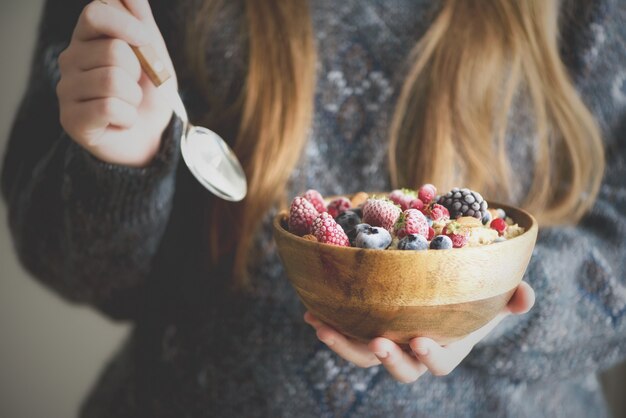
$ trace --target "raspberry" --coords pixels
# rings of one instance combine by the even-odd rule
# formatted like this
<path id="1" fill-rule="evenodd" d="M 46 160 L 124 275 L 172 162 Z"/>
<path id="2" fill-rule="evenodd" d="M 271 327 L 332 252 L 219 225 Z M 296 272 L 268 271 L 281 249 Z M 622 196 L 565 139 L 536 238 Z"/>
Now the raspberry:
<path id="1" fill-rule="evenodd" d="M 347 210 L 351 208 L 351 201 L 345 197 L 340 197 L 333 200 L 327 205 L 327 211 L 333 218 L 337 218 L 340 214 Z"/>
<path id="2" fill-rule="evenodd" d="M 379 226 L 391 231 L 398 218 L 402 212 L 400 208 L 388 199 L 368 199 L 363 206 L 363 213 L 362 222 L 374 226 Z"/>
<path id="3" fill-rule="evenodd" d="M 388 194 L 388 199 L 390 200 L 400 207 L 403 211 L 409 209 L 412 201 L 416 199 L 416 195 L 415 192 L 408 189 L 397 189 Z"/>
<path id="4" fill-rule="evenodd" d="M 450 216 L 449 212 L 447 208 L 437 203 L 432 203 L 434 204 L 429 205 L 426 211 L 428 216 L 434 221 L 442 221 L 449 220 Z"/>
<path id="5" fill-rule="evenodd" d="M 425 204 L 424 203 L 421 199 L 417 198 L 414 198 L 409 204 L 409 208 L 416 209 L 421 211 L 425 208 Z"/>
<path id="6" fill-rule="evenodd" d="M 428 241 L 431 241 L 435 235 L 435 230 L 430 226 L 429 225 L 428 232 L 428 238 L 427 236 Z"/>
<path id="7" fill-rule="evenodd" d="M 497 218 L 497 219 L 492 220 L 490 224 L 490 227 L 498 232 L 499 236 L 502 236 L 507 228 L 507 224 L 505 220 L 501 218 Z"/>
<path id="8" fill-rule="evenodd" d="M 454 248 L 460 248 L 466 245 L 468 241 L 469 237 L 469 233 L 463 228 L 462 228 L 460 224 L 456 222 L 451 222 L 443 228 L 442 234 L 448 236 L 452 241 Z"/>
<path id="9" fill-rule="evenodd" d="M 311 203 L 319 213 L 325 212 L 327 211 L 325 203 L 323 198 L 321 194 L 317 191 L 313 189 L 310 189 L 303 194 L 303 197 Z"/>
<path id="10" fill-rule="evenodd" d="M 323 212 L 313 221 L 312 232 L 319 242 L 339 246 L 350 246 L 349 239 L 339 224 L 338 225 L 329 213 Z"/>
<path id="11" fill-rule="evenodd" d="M 297 235 L 302 236 L 310 233 L 313 222 L 317 218 L 319 214 L 318 212 L 309 201 L 302 197 L 296 197 L 292 202 L 290 209 L 290 213 L 288 223 L 289 231 Z"/>
<path id="12" fill-rule="evenodd" d="M 431 184 L 423 184 L 418 191 L 418 196 L 421 201 L 426 205 L 428 205 L 435 197 L 437 193 L 437 190 L 435 186 Z"/>
<path id="13" fill-rule="evenodd" d="M 428 222 L 424 214 L 416 209 L 408 209 L 401 214 L 393 228 L 398 238 L 402 238 L 408 234 L 418 234 L 424 237 L 428 237 L 428 229 L 429 227 Z"/>

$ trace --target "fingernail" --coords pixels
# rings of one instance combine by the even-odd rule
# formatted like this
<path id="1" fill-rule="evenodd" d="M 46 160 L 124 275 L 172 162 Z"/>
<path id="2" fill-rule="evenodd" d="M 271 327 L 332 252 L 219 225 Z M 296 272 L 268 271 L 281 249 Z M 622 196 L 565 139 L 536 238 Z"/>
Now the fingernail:
<path id="1" fill-rule="evenodd" d="M 388 357 L 389 353 L 385 351 L 381 351 L 383 352 L 375 352 L 374 354 L 380 359 L 384 359 Z"/>
<path id="2" fill-rule="evenodd" d="M 429 352 L 429 350 L 428 349 L 424 347 L 421 347 L 416 350 L 415 349 L 416 354 L 424 356 L 428 354 Z"/>

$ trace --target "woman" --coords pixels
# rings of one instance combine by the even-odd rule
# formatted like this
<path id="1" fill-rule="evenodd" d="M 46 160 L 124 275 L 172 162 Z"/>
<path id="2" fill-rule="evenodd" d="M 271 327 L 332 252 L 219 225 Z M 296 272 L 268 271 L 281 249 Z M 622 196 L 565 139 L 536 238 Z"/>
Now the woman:
<path id="1" fill-rule="evenodd" d="M 48 1 L 29 90 L 16 119 L 3 169 L 3 194 L 9 203 L 11 227 L 20 259 L 35 276 L 72 301 L 91 304 L 113 318 L 135 321 L 134 332 L 103 374 L 82 410 L 84 416 L 463 416 L 598 416 L 606 413 L 595 372 L 626 355 L 624 258 L 626 149 L 624 139 L 624 8 L 609 2 L 504 1 L 386 2 L 224 1 L 153 2 L 125 0 L 126 12 L 112 2 Z M 487 336 L 495 322 L 457 345 L 441 348 L 428 339 L 415 339 L 410 356 L 386 339 L 378 339 L 359 346 L 307 314 L 316 334 L 302 320 L 303 309 L 284 277 L 272 243 L 268 220 L 281 200 L 314 186 L 326 194 L 419 185 L 427 180 L 445 189 L 460 183 L 485 192 L 489 197 L 527 206 L 545 225 L 526 277 L 541 299 L 528 315 L 511 317 Z M 212 197 L 191 177 L 178 155 L 181 125 L 142 74 L 128 45 L 158 44 L 162 56 L 170 56 L 178 78 L 165 88 L 180 89 L 193 120 L 228 138 L 246 170 L 250 191 L 244 203 L 233 205 Z M 533 290 L 522 284 L 508 307 L 509 312 L 522 313 L 533 304 Z M 607 151 L 607 170 L 603 180 L 604 146 Z"/>

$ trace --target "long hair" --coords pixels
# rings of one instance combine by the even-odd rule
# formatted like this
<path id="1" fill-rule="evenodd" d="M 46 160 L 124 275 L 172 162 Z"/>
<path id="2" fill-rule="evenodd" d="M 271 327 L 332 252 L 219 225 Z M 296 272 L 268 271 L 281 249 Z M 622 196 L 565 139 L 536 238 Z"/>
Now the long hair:
<path id="1" fill-rule="evenodd" d="M 483 192 L 490 199 L 511 200 L 508 192 L 521 173 L 511 173 L 505 142 L 512 105 L 520 95 L 528 96 L 534 124 L 533 165 L 528 170 L 531 185 L 522 206 L 532 211 L 543 225 L 577 222 L 595 201 L 604 169 L 604 153 L 598 126 L 575 90 L 559 55 L 558 40 L 558 0 L 528 0 L 519 2 L 507 0 L 445 0 L 428 30 L 413 49 L 407 74 L 396 105 L 389 133 L 389 164 L 393 187 L 416 187 L 425 182 L 436 184 L 443 190 L 460 184 Z M 227 259 L 236 284 L 245 284 L 246 264 L 252 238 L 263 213 L 284 199 L 285 186 L 305 144 L 313 110 L 316 55 L 308 2 L 304 0 L 275 0 L 271 2 L 244 0 L 246 20 L 242 29 L 247 47 L 247 73 L 238 100 L 225 108 L 220 120 L 238 122 L 234 150 L 242 162 L 249 182 L 249 194 L 242 203 L 235 204 L 212 200 L 210 216 L 210 239 L 213 263 L 217 265 Z M 203 58 L 207 40 L 200 36 L 212 24 L 222 0 L 204 0 L 187 52 L 199 81 L 208 70 Z"/>

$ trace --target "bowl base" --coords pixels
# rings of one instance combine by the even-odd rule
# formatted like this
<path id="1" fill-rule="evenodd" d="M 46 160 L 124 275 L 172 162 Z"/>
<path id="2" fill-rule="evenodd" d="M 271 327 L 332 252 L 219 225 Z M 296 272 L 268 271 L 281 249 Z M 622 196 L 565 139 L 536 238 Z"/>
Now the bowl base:
<path id="1" fill-rule="evenodd" d="M 484 299 L 464 303 L 430 306 L 412 306 L 390 307 L 372 306 L 367 308 L 362 305 L 348 305 L 326 304 L 320 300 L 307 300 L 304 304 L 317 318 L 333 327 L 345 335 L 360 341 L 367 342 L 376 337 L 384 337 L 406 346 L 411 339 L 420 336 L 428 337 L 442 345 L 448 344 L 464 337 L 488 323 L 497 313 L 505 307 L 515 290 L 515 288 L 501 294 Z M 334 320 L 340 318 L 341 322 Z"/>

